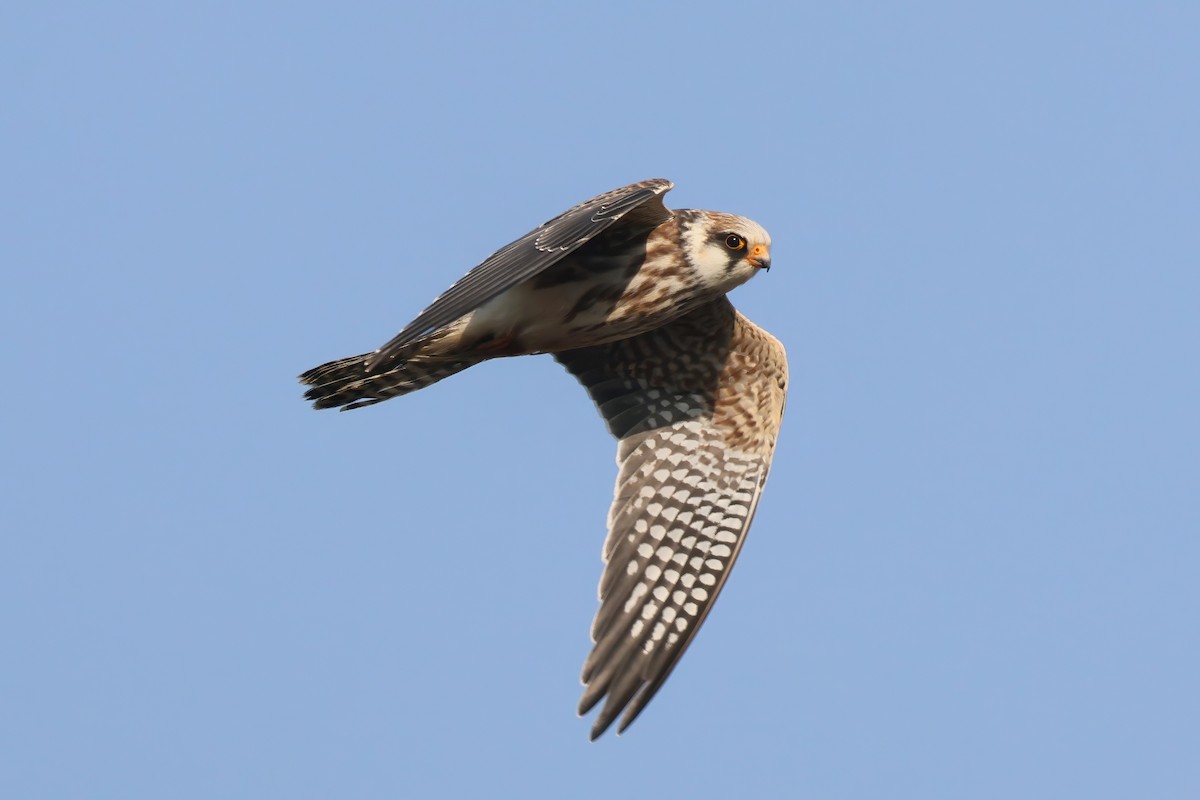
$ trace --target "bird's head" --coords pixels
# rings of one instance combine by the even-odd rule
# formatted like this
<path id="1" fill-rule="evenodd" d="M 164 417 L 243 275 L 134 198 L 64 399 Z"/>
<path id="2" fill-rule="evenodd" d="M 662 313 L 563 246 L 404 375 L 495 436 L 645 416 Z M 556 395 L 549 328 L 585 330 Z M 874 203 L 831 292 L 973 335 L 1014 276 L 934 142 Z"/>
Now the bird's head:
<path id="1" fill-rule="evenodd" d="M 769 270 L 771 261 L 771 237 L 761 225 L 745 217 L 718 212 L 691 211 L 681 215 L 676 211 L 681 223 L 681 236 L 684 252 L 690 264 L 700 275 L 706 285 L 726 291 L 745 282 L 760 270 Z"/>

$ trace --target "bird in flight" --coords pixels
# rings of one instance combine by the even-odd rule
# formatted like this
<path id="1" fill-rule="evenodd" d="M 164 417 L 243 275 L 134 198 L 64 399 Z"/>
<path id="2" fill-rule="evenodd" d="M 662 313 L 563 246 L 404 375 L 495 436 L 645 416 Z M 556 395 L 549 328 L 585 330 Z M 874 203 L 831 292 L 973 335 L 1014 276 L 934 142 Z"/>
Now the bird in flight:
<path id="1" fill-rule="evenodd" d="M 594 741 L 621 715 L 618 733 L 632 723 L 663 684 L 710 611 L 742 547 L 767 476 L 784 410 L 788 366 L 781 343 L 735 310 L 725 294 L 770 266 L 770 237 L 760 225 L 744 217 L 712 211 L 666 209 L 662 197 L 674 184 L 660 178 L 618 188 L 575 206 L 494 253 L 460 279 L 379 350 L 326 363 L 300 375 L 315 408 L 353 409 L 410 393 L 493 357 L 550 353 L 584 385 L 617 442 L 618 475 L 604 546 L 599 608 L 590 630 L 594 645 L 582 671 L 581 716 L 604 700 L 590 735 Z"/>

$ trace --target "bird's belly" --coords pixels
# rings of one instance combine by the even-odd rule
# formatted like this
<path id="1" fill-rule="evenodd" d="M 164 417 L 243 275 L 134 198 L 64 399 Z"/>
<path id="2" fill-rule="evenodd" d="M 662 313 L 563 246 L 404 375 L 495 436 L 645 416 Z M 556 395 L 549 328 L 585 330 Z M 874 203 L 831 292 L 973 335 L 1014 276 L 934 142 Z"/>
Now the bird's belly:
<path id="1" fill-rule="evenodd" d="M 706 287 L 667 264 L 656 268 L 643 268 L 631 276 L 608 272 L 586 274 L 579 279 L 548 283 L 528 281 L 508 289 L 473 312 L 466 324 L 462 343 L 467 349 L 495 356 L 555 352 L 612 342 L 650 330 L 723 293 L 723 287 Z"/>
<path id="2" fill-rule="evenodd" d="M 465 331 L 465 343 L 487 349 L 490 345 L 496 355 L 516 355 L 530 353 L 551 352 L 585 346 L 612 338 L 601 333 L 620 293 L 620 287 L 598 282 L 584 284 L 573 282 L 547 287 L 536 287 L 528 283 L 516 286 L 487 302 L 473 313 Z"/>

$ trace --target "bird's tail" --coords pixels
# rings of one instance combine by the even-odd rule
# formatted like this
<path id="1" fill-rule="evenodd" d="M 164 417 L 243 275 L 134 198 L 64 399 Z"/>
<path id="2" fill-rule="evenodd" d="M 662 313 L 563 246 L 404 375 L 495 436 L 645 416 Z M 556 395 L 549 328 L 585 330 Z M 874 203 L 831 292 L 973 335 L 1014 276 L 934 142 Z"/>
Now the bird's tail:
<path id="1" fill-rule="evenodd" d="M 308 370 L 300 376 L 300 381 L 310 386 L 304 396 L 318 409 L 331 408 L 341 406 L 343 411 L 373 404 L 421 389 L 484 360 L 479 358 L 414 356 L 385 371 L 368 372 L 366 368 L 367 359 L 374 354 L 368 353 L 336 360 Z"/>

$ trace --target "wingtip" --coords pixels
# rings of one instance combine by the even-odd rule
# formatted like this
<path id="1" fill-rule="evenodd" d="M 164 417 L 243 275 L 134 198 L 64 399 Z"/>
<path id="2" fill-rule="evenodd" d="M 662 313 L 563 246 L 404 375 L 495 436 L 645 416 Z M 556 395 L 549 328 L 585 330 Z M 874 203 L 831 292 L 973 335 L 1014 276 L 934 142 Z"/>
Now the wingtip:
<path id="1" fill-rule="evenodd" d="M 585 690 L 577 706 L 577 715 L 581 718 L 591 711 L 603 696 L 603 692 L 596 691 L 596 687 L 585 684 Z"/>
<path id="2" fill-rule="evenodd" d="M 589 734 L 589 741 L 594 741 L 604 734 L 615 720 L 616 716 L 612 709 L 605 707 L 597 716 L 594 721 Z M 604 692 L 597 692 L 595 686 L 590 686 L 584 694 L 577 708 L 577 716 L 582 718 L 592 710 L 604 696 Z"/>
<path id="3" fill-rule="evenodd" d="M 589 734 L 589 741 L 594 742 L 600 738 L 612 725 L 613 719 L 601 714 L 594 723 Z M 621 728 L 614 734 L 619 736 L 623 729 Z"/>

